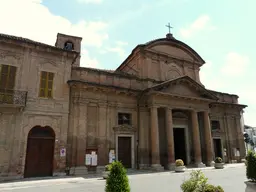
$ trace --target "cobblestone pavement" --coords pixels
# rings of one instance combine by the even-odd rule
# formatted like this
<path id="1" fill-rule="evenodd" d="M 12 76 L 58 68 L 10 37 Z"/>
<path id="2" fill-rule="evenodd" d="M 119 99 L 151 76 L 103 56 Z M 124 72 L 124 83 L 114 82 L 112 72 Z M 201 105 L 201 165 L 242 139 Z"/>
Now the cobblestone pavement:
<path id="1" fill-rule="evenodd" d="M 46 179 L 39 180 L 25 181 L 8 183 L 4 183 L 0 184 L 0 191 L 3 192 L 11 191 L 18 192 L 46 192 L 44 191 L 53 192 L 82 192 L 80 191 L 89 192 L 103 192 L 105 185 L 105 180 L 98 178 L 88 178 L 79 177 L 75 178 Z M 129 175 L 129 179 L 131 187 L 131 192 L 140 192 L 144 191 L 151 192 L 159 191 L 164 192 L 180 192 L 180 186 L 183 181 L 189 177 L 190 169 L 184 173 L 180 173 L 166 172 L 159 173 L 133 174 Z M 241 192 L 245 191 L 245 186 L 244 181 L 246 180 L 245 169 L 244 165 L 231 165 L 221 170 L 217 170 L 213 168 L 207 168 L 202 170 L 209 179 L 209 183 L 222 186 L 225 192 Z"/>

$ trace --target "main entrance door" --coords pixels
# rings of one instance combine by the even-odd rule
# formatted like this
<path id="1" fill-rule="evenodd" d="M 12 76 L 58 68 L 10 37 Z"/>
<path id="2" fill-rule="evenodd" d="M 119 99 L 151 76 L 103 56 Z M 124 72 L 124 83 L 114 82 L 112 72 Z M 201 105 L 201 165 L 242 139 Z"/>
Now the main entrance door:
<path id="1" fill-rule="evenodd" d="M 131 156 L 132 158 L 131 153 L 131 137 L 119 136 L 118 139 L 118 160 L 121 161 L 124 166 L 125 167 L 127 168 L 131 168 L 132 167 Z"/>
<path id="2" fill-rule="evenodd" d="M 222 154 L 222 150 L 221 139 L 213 139 L 213 140 L 214 147 L 215 157 L 219 157 L 223 158 Z"/>
<path id="3" fill-rule="evenodd" d="M 185 129 L 183 128 L 174 128 L 174 141 L 175 153 L 175 157 L 176 161 L 178 159 L 182 159 L 184 162 L 185 164 L 187 161 L 186 155 L 185 134 Z"/>
<path id="4" fill-rule="evenodd" d="M 51 127 L 43 127 L 37 126 L 33 128 L 29 131 L 27 145 L 26 159 L 25 166 L 24 177 L 37 177 L 52 176 L 53 170 L 54 147 L 55 138 L 55 134 Z"/>

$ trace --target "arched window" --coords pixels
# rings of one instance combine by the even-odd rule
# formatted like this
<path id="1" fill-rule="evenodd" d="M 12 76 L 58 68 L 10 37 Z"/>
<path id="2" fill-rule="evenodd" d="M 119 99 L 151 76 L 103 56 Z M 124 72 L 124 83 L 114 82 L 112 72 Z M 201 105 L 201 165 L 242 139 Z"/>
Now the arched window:
<path id="1" fill-rule="evenodd" d="M 64 49 L 67 50 L 72 51 L 70 50 L 74 50 L 74 44 L 70 41 L 66 41 L 64 45 Z"/>

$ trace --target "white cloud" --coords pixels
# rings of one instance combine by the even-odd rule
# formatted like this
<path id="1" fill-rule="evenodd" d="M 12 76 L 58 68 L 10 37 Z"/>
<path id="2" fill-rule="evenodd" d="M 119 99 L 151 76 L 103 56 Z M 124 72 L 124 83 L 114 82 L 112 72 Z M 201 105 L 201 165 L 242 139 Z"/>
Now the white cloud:
<path id="1" fill-rule="evenodd" d="M 221 70 L 222 74 L 232 76 L 240 76 L 244 75 L 247 69 L 248 69 L 248 64 L 249 66 L 250 61 L 248 57 L 234 52 L 231 52 L 227 54 L 226 59 L 224 65 Z"/>
<path id="2" fill-rule="evenodd" d="M 180 31 L 181 36 L 185 38 L 188 38 L 199 32 L 203 30 L 212 30 L 216 28 L 210 23 L 210 17 L 207 15 L 201 15 L 203 16 L 198 17 L 194 22 L 185 28 L 182 28 Z"/>
<path id="3" fill-rule="evenodd" d="M 115 44 L 115 46 L 105 48 L 104 50 L 101 50 L 101 53 L 104 54 L 109 52 L 116 53 L 120 56 L 118 57 L 121 57 L 121 59 L 124 59 L 126 55 L 126 50 L 125 52 L 124 46 L 128 45 L 128 43 L 126 42 L 120 41 L 116 41 Z"/>
<path id="4" fill-rule="evenodd" d="M 103 0 L 77 0 L 78 3 L 93 4 L 98 4 L 102 3 Z"/>
<path id="5" fill-rule="evenodd" d="M 81 58 L 80 63 L 84 64 L 81 66 L 85 67 L 98 68 L 99 68 L 99 63 L 97 59 L 95 58 L 91 58 L 87 50 L 82 50 L 81 54 Z"/>
<path id="6" fill-rule="evenodd" d="M 245 109 L 244 117 L 246 125 L 255 126 L 256 128 L 256 118 L 255 120 L 256 112 L 256 98 L 255 100 L 256 91 L 253 78 L 254 78 L 252 73 L 251 75 L 251 71 L 253 71 L 253 65 L 250 71 L 250 59 L 246 56 L 242 55 L 238 53 L 231 52 L 223 58 L 224 62 L 225 60 L 224 65 L 217 65 L 217 63 L 213 63 L 207 60 L 205 65 L 201 67 L 200 72 L 200 79 L 207 89 L 233 94 L 237 94 L 239 97 L 239 103 L 242 104 L 248 105 L 248 108 Z M 245 75 L 241 78 L 237 78 L 241 75 Z M 225 71 L 225 73 L 222 72 Z"/>
<path id="7" fill-rule="evenodd" d="M 206 61 L 206 63 L 201 67 L 200 72 L 200 80 L 201 82 L 207 89 L 219 91 L 225 88 L 226 84 L 226 81 L 222 81 L 222 79 L 218 77 L 217 79 L 216 76 L 218 76 L 218 72 L 216 66 L 210 61 Z"/>
<path id="8" fill-rule="evenodd" d="M 93 22 L 91 21 L 86 21 L 82 20 L 75 24 L 63 17 L 51 13 L 47 7 L 41 4 L 43 0 L 9 0 L 1 2 L 0 11 L 0 23 L 1 29 L 0 33 L 4 33 L 17 36 L 21 36 L 52 45 L 54 45 L 56 40 L 56 36 L 58 32 L 70 35 L 79 36 L 83 38 L 82 44 L 82 48 L 85 46 L 102 47 L 105 40 L 108 39 L 108 35 L 106 32 L 108 24 L 100 21 Z M 88 62 L 96 63 L 94 59 L 89 59 Z"/>

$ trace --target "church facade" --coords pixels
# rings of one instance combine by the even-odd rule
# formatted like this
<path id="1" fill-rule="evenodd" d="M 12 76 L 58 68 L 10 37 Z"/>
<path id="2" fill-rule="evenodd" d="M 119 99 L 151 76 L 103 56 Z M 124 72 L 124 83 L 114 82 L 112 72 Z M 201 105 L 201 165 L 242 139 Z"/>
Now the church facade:
<path id="1" fill-rule="evenodd" d="M 157 170 L 172 169 L 176 159 L 182 159 L 187 166 L 203 167 L 211 165 L 215 157 L 222 157 L 226 163 L 239 162 L 245 157 L 245 147 L 243 137 L 243 128 L 241 121 L 243 110 L 246 106 L 239 104 L 237 95 L 208 90 L 200 80 L 199 71 L 206 62 L 190 47 L 169 34 L 164 38 L 157 39 L 135 47 L 123 63 L 114 71 L 80 67 L 80 52 L 82 38 L 62 34 L 58 34 L 55 46 L 51 46 L 23 38 L 0 34 L 0 70 L 1 74 L 0 83 L 0 177 L 29 177 L 59 175 L 69 172 L 70 174 L 79 175 L 102 170 L 111 160 L 116 159 L 122 161 L 127 168 L 152 169 Z"/>

